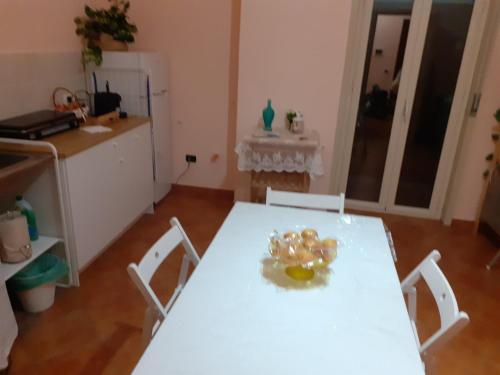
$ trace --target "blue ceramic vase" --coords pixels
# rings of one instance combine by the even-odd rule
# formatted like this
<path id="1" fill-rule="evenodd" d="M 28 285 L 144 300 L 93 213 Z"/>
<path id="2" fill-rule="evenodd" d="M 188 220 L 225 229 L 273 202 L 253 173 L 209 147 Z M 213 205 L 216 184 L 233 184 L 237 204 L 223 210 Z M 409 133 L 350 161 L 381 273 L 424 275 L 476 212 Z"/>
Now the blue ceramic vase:
<path id="1" fill-rule="evenodd" d="M 274 117 L 275 113 L 271 105 L 271 101 L 272 100 L 268 99 L 267 106 L 262 112 L 264 124 L 264 130 L 268 131 L 272 131 L 272 124 Z"/>

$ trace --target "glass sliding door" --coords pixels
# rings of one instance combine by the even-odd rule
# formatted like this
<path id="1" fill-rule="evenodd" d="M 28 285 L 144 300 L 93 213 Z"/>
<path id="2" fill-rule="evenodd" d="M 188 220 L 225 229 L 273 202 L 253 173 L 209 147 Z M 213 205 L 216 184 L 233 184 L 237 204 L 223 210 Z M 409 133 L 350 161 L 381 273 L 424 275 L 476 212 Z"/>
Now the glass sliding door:
<path id="1" fill-rule="evenodd" d="M 372 202 L 379 202 L 394 114 L 398 93 L 402 66 L 406 48 L 412 9 L 413 1 L 383 1 L 375 0 L 373 7 L 363 79 L 349 169 L 346 193 L 347 198 Z"/>
<path id="2" fill-rule="evenodd" d="M 347 98 L 341 107 L 339 139 L 341 153 L 336 155 L 338 161 L 333 175 L 339 180 L 334 186 L 332 193 L 346 192 L 347 207 L 428 217 L 440 217 L 445 201 L 462 125 L 465 121 L 469 94 L 489 8 L 489 0 L 360 0 L 360 5 L 355 10 L 350 39 L 349 59 L 344 87 Z"/>
<path id="3" fill-rule="evenodd" d="M 410 121 L 396 195 L 396 205 L 425 208 L 430 207 L 434 186 L 442 151 L 458 77 L 460 69 L 472 13 L 475 1 L 434 0 L 432 5 L 418 78 Z"/>

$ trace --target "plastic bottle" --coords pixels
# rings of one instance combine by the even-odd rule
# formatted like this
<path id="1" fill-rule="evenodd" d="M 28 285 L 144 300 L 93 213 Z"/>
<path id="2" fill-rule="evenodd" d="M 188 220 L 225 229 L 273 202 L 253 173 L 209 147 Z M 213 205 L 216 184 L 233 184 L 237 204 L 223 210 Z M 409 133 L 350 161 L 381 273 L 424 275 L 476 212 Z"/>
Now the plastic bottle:
<path id="1" fill-rule="evenodd" d="M 19 211 L 26 217 L 28 225 L 29 236 L 31 241 L 37 240 L 39 236 L 38 229 L 36 223 L 36 218 L 35 213 L 31 205 L 25 200 L 20 196 L 16 196 L 16 206 Z"/>

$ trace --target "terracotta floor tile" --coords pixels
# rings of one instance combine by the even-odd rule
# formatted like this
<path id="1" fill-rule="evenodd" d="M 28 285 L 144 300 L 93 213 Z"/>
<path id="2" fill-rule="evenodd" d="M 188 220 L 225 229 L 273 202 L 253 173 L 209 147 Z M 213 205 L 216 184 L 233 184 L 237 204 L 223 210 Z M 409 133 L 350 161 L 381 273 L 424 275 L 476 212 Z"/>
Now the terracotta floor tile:
<path id="1" fill-rule="evenodd" d="M 219 194 L 190 189 L 174 191 L 158 206 L 154 215 L 145 215 L 81 274 L 81 287 L 57 290 L 55 306 L 45 312 L 34 315 L 16 311 L 20 332 L 11 354 L 11 374 L 126 374 L 133 369 L 142 352 L 140 335 L 145 303 L 128 276 L 126 266 L 131 262 L 137 262 L 152 244 L 170 227 L 169 220 L 173 215 L 178 217 L 199 253 L 203 254 L 232 206 L 232 201 Z M 482 237 L 473 235 L 462 227 L 446 227 L 436 221 L 385 215 L 384 220 L 392 231 L 399 259 L 396 265 L 401 279 L 434 248 L 440 249 L 443 257 L 440 265 L 450 281 L 457 296 L 461 309 L 469 313 L 472 322 L 440 351 L 427 360 L 427 374 L 500 374 L 500 326 L 499 322 L 500 300 L 500 266 L 488 272 L 484 267 L 494 253 L 493 247 Z M 165 302 L 175 287 L 181 258 L 181 252 L 177 252 L 165 262 L 152 280 L 153 287 Z M 430 293 L 423 288 L 419 295 L 419 328 L 425 337 L 438 323 L 436 310 Z"/>

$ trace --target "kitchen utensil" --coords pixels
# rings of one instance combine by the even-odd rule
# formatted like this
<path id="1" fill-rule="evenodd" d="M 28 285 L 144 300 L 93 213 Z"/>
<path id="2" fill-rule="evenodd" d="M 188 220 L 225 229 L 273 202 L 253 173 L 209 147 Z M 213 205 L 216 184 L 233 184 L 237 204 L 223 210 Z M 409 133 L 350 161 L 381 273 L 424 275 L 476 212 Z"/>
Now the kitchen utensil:
<path id="1" fill-rule="evenodd" d="M 18 212 L 8 212 L 0 216 L 0 257 L 2 262 L 11 263 L 16 263 L 24 261 L 30 258 L 32 254 L 32 249 L 29 236 L 27 220 L 25 216 Z"/>

